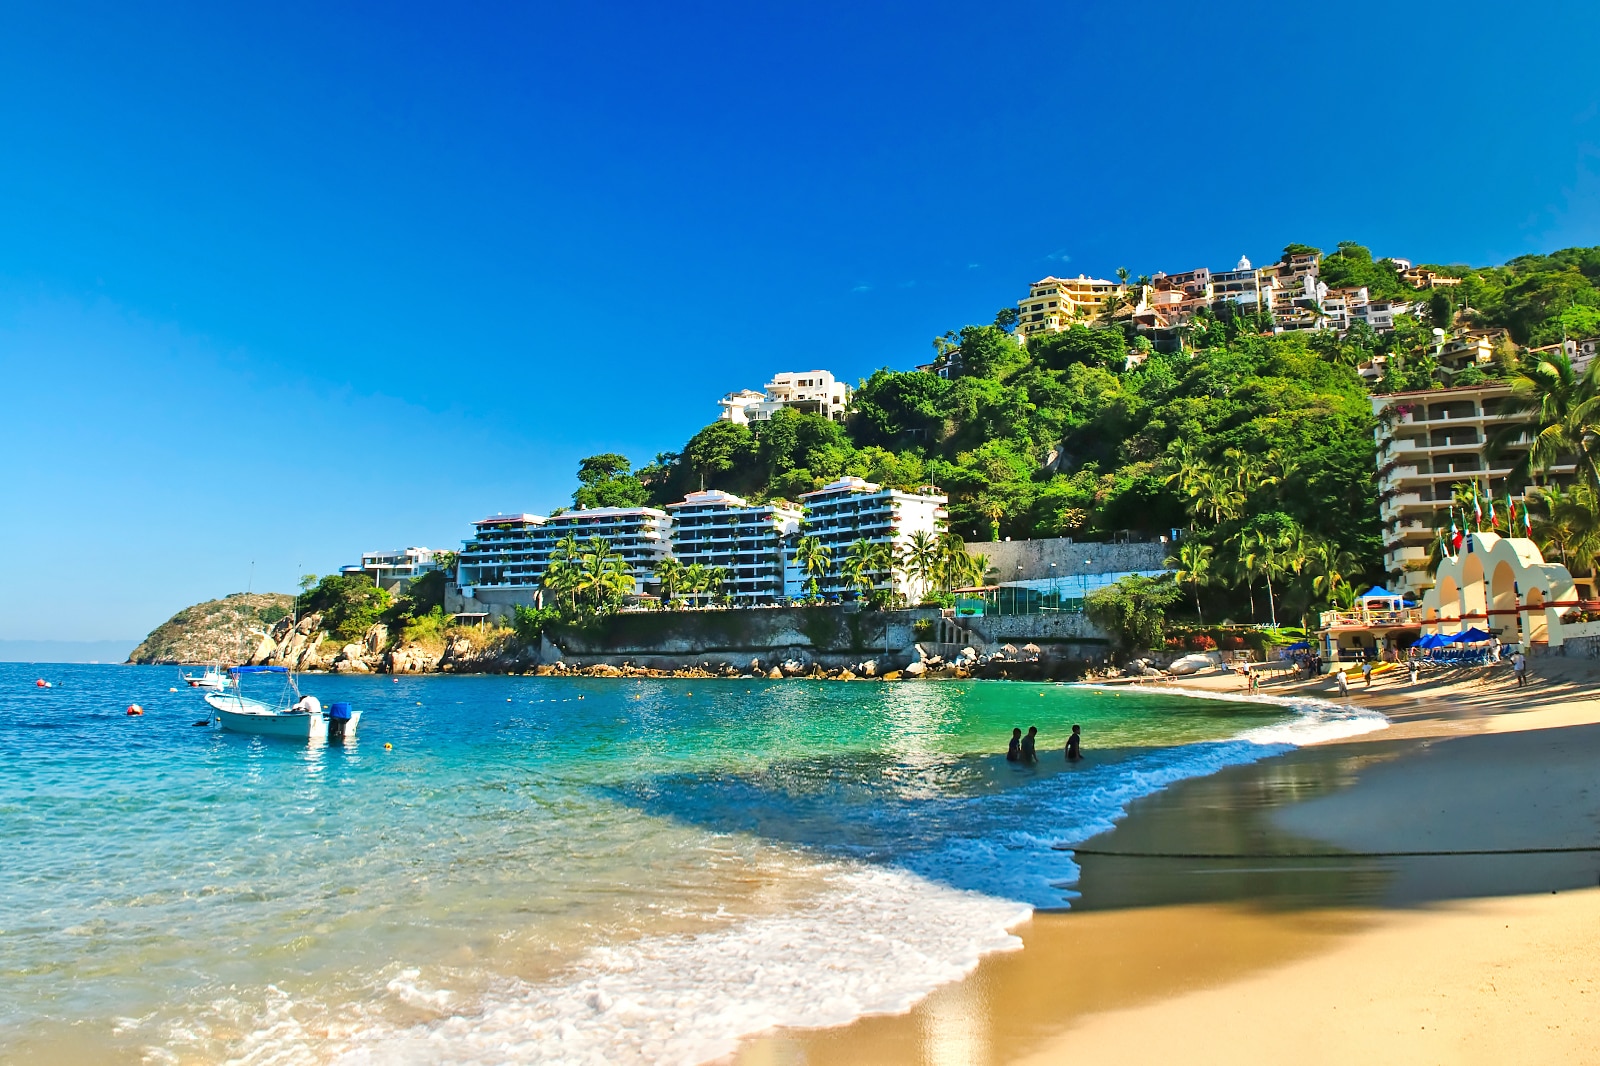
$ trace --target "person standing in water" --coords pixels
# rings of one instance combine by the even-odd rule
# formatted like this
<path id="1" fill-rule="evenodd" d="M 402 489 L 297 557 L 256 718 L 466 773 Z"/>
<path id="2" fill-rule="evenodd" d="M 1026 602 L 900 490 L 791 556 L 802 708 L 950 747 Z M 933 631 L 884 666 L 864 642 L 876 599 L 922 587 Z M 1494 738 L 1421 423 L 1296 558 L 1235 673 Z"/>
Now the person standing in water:
<path id="1" fill-rule="evenodd" d="M 1082 759 L 1081 746 L 1081 733 L 1079 725 L 1075 724 L 1071 728 L 1071 733 L 1066 743 L 1065 750 L 1065 757 L 1068 762 L 1075 762 Z"/>
<path id="2" fill-rule="evenodd" d="M 1021 739 L 1021 761 L 1031 764 L 1037 762 L 1036 747 L 1037 726 L 1030 726 L 1026 736 Z"/>
<path id="3" fill-rule="evenodd" d="M 1020 728 L 1014 728 L 1010 740 L 1006 758 L 1010 762 L 1018 762 L 1021 758 L 1021 753 L 1020 748 L 1021 744 L 1022 732 Z"/>
<path id="4" fill-rule="evenodd" d="M 1345 672 L 1341 667 L 1335 671 L 1335 679 L 1340 697 L 1348 697 L 1349 693 L 1349 685 Z"/>

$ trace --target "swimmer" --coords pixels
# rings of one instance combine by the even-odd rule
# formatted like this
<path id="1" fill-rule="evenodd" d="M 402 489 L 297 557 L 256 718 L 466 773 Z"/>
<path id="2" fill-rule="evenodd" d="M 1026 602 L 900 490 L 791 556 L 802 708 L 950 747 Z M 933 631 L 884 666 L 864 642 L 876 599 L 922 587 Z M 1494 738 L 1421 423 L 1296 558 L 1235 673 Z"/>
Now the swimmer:
<path id="1" fill-rule="evenodd" d="M 1074 724 L 1071 729 L 1071 733 L 1066 743 L 1065 750 L 1065 757 L 1068 762 L 1076 762 L 1083 758 L 1081 751 L 1081 733 L 1079 725 Z"/>
<path id="2" fill-rule="evenodd" d="M 1037 762 L 1036 746 L 1037 726 L 1031 726 L 1021 741 L 1021 753 L 1022 761 L 1031 764 Z"/>
<path id="3" fill-rule="evenodd" d="M 1012 762 L 1019 762 L 1021 757 L 1020 752 L 1022 733 L 1021 728 L 1014 728 L 1010 740 L 1006 757 L 1007 761 Z"/>

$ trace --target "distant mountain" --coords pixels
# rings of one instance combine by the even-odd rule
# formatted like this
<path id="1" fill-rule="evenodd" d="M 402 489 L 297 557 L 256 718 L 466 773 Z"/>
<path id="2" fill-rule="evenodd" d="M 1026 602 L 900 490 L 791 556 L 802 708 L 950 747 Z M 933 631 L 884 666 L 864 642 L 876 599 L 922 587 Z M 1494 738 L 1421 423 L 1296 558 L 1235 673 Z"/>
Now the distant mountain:
<path id="1" fill-rule="evenodd" d="M 0 641 L 0 662 L 61 663 L 122 663 L 136 643 L 134 639 L 94 641 L 67 641 L 10 639 Z"/>
<path id="2" fill-rule="evenodd" d="M 208 601 L 182 610 L 154 630 L 129 654 L 127 662 L 137 664 L 192 663 L 219 661 L 232 664 L 247 661 L 258 645 L 262 634 L 276 622 L 292 613 L 293 596 L 275 593 L 254 594 L 237 593 L 221 599 Z"/>

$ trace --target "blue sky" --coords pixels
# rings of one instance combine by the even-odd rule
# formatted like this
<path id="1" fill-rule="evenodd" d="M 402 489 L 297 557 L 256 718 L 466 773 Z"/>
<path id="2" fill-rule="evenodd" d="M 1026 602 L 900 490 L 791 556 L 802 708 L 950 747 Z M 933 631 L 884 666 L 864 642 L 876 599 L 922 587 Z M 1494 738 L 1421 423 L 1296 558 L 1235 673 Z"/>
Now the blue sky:
<path id="1" fill-rule="evenodd" d="M 482 514 L 565 504 L 579 457 L 608 449 L 644 462 L 714 418 L 716 397 L 783 369 L 827 368 L 850 379 L 924 360 L 937 333 L 991 317 L 1044 274 L 1174 271 L 1272 257 L 1286 242 L 1354 240 L 1419 261 L 1497 262 L 1524 252 L 1600 242 L 1600 84 L 1587 74 L 1600 32 L 1586 5 L 1452 5 L 1448 13 L 1388 5 L 1160 6 L 831 4 L 261 5 L 7 5 L 0 8 L 0 366 L 6 383 L 0 521 L 0 640 L 133 640 L 185 604 L 245 588 L 289 590 L 302 571 L 329 572 L 371 547 L 455 546 Z"/>

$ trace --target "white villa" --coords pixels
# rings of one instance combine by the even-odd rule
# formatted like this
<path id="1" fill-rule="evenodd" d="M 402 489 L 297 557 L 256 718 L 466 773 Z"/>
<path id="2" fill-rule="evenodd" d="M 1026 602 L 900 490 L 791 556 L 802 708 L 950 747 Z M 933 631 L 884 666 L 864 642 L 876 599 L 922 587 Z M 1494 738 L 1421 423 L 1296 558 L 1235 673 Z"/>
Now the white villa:
<path id="1" fill-rule="evenodd" d="M 410 547 L 396 550 L 364 552 L 358 572 L 369 574 L 378 587 L 403 592 L 413 579 L 437 569 L 435 550 L 423 547 Z"/>
<path id="2" fill-rule="evenodd" d="M 725 395 L 719 402 L 723 410 L 718 419 L 739 424 L 769 420 L 777 410 L 788 407 L 804 413 L 817 414 L 834 421 L 842 421 L 852 393 L 850 386 L 838 380 L 827 370 L 779 373 L 765 385 L 765 393 L 747 389 Z"/>

